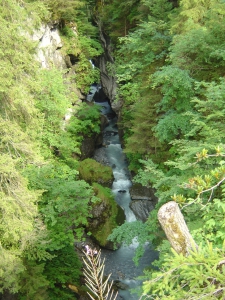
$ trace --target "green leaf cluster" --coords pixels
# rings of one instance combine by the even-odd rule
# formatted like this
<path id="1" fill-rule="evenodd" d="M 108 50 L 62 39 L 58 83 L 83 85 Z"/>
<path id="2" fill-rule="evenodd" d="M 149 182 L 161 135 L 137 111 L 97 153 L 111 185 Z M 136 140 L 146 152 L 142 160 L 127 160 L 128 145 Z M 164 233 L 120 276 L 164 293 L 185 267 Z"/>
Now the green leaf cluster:
<path id="1" fill-rule="evenodd" d="M 48 299 L 54 300 L 55 299 L 60 299 L 64 300 L 74 299 L 74 292 L 68 288 L 70 284 L 72 285 L 78 286 L 81 273 L 81 263 L 77 255 L 73 246 L 67 246 L 60 250 L 51 252 L 53 258 L 46 263 L 44 271 L 46 277 L 50 279 L 51 284 L 48 290 Z"/>
<path id="2" fill-rule="evenodd" d="M 68 132 L 72 137 L 73 135 L 75 139 L 79 137 L 79 134 L 81 140 L 86 136 L 90 136 L 97 133 L 97 134 L 100 133 L 100 110 L 98 105 L 89 105 L 85 103 L 82 103 L 78 108 L 76 112 L 75 116 L 72 117 L 69 123 L 66 128 Z"/>

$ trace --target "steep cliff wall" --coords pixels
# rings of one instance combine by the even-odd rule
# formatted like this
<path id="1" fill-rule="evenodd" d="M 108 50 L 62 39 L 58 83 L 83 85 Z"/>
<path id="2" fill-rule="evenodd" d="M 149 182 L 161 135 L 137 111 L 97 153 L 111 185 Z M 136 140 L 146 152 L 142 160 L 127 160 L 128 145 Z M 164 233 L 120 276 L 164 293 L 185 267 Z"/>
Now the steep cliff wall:
<path id="1" fill-rule="evenodd" d="M 65 60 L 60 50 L 63 46 L 63 44 L 57 28 L 57 24 L 42 24 L 40 28 L 39 29 L 34 31 L 32 38 L 33 40 L 38 42 L 37 47 L 37 59 L 41 64 L 42 67 L 48 69 L 53 67 L 54 66 L 57 68 L 61 69 L 65 69 L 66 65 Z"/>
<path id="2" fill-rule="evenodd" d="M 40 66 L 45 69 L 49 69 L 54 68 L 64 71 L 65 75 L 64 74 L 66 84 L 69 91 L 75 93 L 76 99 L 80 100 L 76 104 L 84 99 L 84 95 L 81 92 L 76 86 L 75 78 L 75 69 L 74 65 L 71 61 L 69 55 L 65 55 L 64 46 L 58 27 L 57 23 L 52 22 L 48 24 L 43 24 L 37 29 L 33 33 L 32 37 L 31 37 L 33 41 L 37 42 L 36 51 L 36 59 L 40 62 Z M 75 103 L 74 99 L 71 99 L 71 103 Z M 77 34 L 76 32 L 73 33 Z"/>

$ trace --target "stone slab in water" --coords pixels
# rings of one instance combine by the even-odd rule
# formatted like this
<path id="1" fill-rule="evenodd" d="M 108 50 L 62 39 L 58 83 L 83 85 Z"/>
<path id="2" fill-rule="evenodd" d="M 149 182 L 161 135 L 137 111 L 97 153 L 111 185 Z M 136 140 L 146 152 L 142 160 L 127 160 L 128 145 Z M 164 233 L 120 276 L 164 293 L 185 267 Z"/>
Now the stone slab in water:
<path id="1" fill-rule="evenodd" d="M 157 197 L 154 194 L 154 190 L 151 188 L 145 187 L 138 183 L 134 183 L 130 189 L 130 195 L 132 200 L 129 205 L 135 216 L 136 216 L 137 220 L 140 220 L 144 222 L 146 221 L 148 217 L 150 212 L 154 209 L 155 206 L 158 201 Z"/>
<path id="2" fill-rule="evenodd" d="M 130 189 L 130 195 L 132 200 L 147 200 L 152 201 L 156 203 L 157 203 L 158 199 L 157 198 L 154 194 L 154 190 L 151 188 L 146 187 L 141 185 L 142 184 L 137 183 L 133 183 L 132 187 Z"/>
<path id="3" fill-rule="evenodd" d="M 155 204 L 153 201 L 145 200 L 134 200 L 130 202 L 130 207 L 137 219 L 143 222 L 145 222 L 146 221 L 148 217 L 150 212 L 155 208 Z"/>

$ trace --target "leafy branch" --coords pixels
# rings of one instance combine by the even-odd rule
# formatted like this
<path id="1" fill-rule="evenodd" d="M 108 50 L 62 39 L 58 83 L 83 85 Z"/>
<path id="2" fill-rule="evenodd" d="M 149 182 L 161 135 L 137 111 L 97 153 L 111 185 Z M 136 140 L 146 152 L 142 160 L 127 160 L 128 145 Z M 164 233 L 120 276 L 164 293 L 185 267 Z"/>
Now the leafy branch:
<path id="1" fill-rule="evenodd" d="M 209 174 L 204 176 L 199 176 L 199 175 L 191 178 L 185 183 L 180 186 L 181 187 L 185 189 L 191 189 L 197 192 L 197 196 L 194 200 L 190 198 L 191 202 L 190 201 L 185 205 L 184 205 L 182 209 L 198 201 L 203 194 L 210 192 L 207 203 L 208 201 L 209 203 L 212 199 L 215 189 L 219 187 L 225 180 L 225 167 L 224 163 L 225 163 L 222 159 L 218 164 L 219 166 L 211 170 Z M 208 150 L 204 149 L 200 152 L 196 154 L 196 158 L 198 160 L 191 165 L 197 165 L 200 161 L 204 160 L 208 160 L 209 158 L 224 157 L 225 157 L 225 153 L 221 152 L 221 148 L 219 146 L 215 148 L 216 152 L 212 154 L 208 154 Z M 172 199 L 177 202 L 182 203 L 186 201 L 185 197 L 182 195 L 175 195 L 171 197 L 173 198 Z M 214 181 L 215 183 L 212 182 Z"/>

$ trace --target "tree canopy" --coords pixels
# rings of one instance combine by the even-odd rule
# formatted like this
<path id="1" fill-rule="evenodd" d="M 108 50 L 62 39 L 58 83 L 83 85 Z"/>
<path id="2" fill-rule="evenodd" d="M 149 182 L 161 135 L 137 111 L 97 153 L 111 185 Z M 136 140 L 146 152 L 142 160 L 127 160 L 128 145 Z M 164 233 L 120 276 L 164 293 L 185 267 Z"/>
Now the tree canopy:
<path id="1" fill-rule="evenodd" d="M 81 273 L 81 266 L 80 261 L 74 249 L 74 242 L 81 240 L 88 219 L 92 203 L 96 200 L 93 189 L 89 184 L 79 179 L 77 159 L 73 156 L 79 157 L 82 135 L 99 132 L 100 117 L 98 109 L 81 107 L 77 103 L 77 115 L 73 117 L 77 122 L 69 124 L 68 129 L 63 119 L 69 109 L 78 101 L 72 89 L 68 89 L 68 81 L 73 79 L 71 74 L 69 79 L 65 76 L 65 72 L 53 66 L 49 69 L 42 69 L 35 59 L 37 43 L 31 40 L 31 36 L 40 25 L 52 21 L 59 23 L 65 43 L 65 54 L 82 53 L 77 72 L 84 75 L 89 72 L 89 77 L 82 81 L 82 76 L 76 84 L 85 94 L 85 90 L 98 76 L 98 71 L 93 71 L 89 61 L 91 53 L 101 53 L 101 47 L 95 38 L 96 29 L 84 18 L 86 1 L 33 1 L 1 0 L 0 16 L 2 30 L 0 36 L 1 43 L 0 50 L 1 71 L 0 80 L 0 155 L 0 238 L 0 294 L 4 299 L 9 294 L 16 299 L 75 299 L 75 295 L 68 285 L 78 285 Z M 86 43 L 82 32 L 75 44 L 74 35 L 70 36 L 67 29 L 68 22 L 75 22 L 75 17 L 86 26 L 86 35 L 89 31 L 93 38 L 92 43 Z M 85 108 L 88 116 L 86 123 L 82 112 Z M 89 124 L 94 121 L 96 126 L 92 129 Z"/>
<path id="2" fill-rule="evenodd" d="M 117 98 L 123 101 L 121 126 L 123 127 L 125 150 L 129 159 L 131 169 L 135 175 L 134 180 L 146 186 L 155 188 L 159 201 L 155 209 L 150 215 L 146 224 L 140 225 L 140 241 L 151 241 L 160 252 L 160 259 L 155 264 L 159 270 L 149 270 L 143 277 L 144 281 L 142 299 L 223 299 L 225 294 L 223 261 L 224 255 L 224 157 L 225 148 L 223 128 L 224 122 L 224 94 L 223 90 L 224 80 L 224 42 L 223 35 L 225 3 L 219 0 L 211 1 L 158 1 L 150 0 L 137 3 L 136 11 L 138 11 L 135 25 L 125 36 L 121 34 L 116 41 L 115 60 L 118 86 Z M 157 219 L 157 211 L 164 203 L 175 200 L 180 207 L 191 232 L 200 249 L 186 257 L 171 251 Z M 110 237 L 116 240 L 124 239 L 129 243 L 132 225 L 124 224 Z M 121 21 L 121 29 L 125 25 Z M 120 10 L 119 5 L 116 10 Z"/>
<path id="3" fill-rule="evenodd" d="M 79 103 L 73 89 L 68 89 L 69 81 L 85 95 L 91 84 L 99 80 L 99 70 L 92 68 L 89 59 L 99 57 L 103 52 L 98 36 L 96 20 L 101 21 L 105 32 L 111 38 L 117 83 L 117 101 L 123 102 L 119 127 L 123 130 L 124 147 L 135 181 L 155 189 L 159 202 L 146 223 L 126 223 L 115 230 L 110 238 L 128 243 L 133 238 L 130 233 L 134 227 L 140 243 L 151 242 L 160 252 L 160 258 L 152 269 L 144 272 L 141 299 L 225 299 L 224 272 L 224 211 L 225 151 L 224 128 L 224 75 L 225 67 L 224 34 L 225 2 L 221 0 L 182 0 L 178 1 L 156 0 L 97 1 L 92 0 L 62 1 L 46 0 L 0 0 L 0 15 L 1 26 L 0 39 L 0 155 L 0 254 L 0 292 L 3 297 L 9 293 L 19 300 L 38 299 L 73 299 L 77 297 L 69 286 L 78 287 L 82 267 L 73 247 L 75 241 L 81 240 L 92 206 L 97 200 L 93 187 L 79 177 L 80 148 L 84 135 L 88 136 L 99 132 L 99 111 L 94 107 Z M 76 66 L 70 66 L 65 72 L 54 67 L 42 70 L 35 58 L 36 44 L 30 37 L 35 29 L 51 21 L 58 26 L 64 45 L 63 54 L 77 60 Z M 179 204 L 190 231 L 199 247 L 187 256 L 174 252 L 169 245 L 157 219 L 157 212 L 163 204 L 172 200 Z M 74 109 L 70 124 L 63 123 L 63 119 L 68 109 Z"/>

